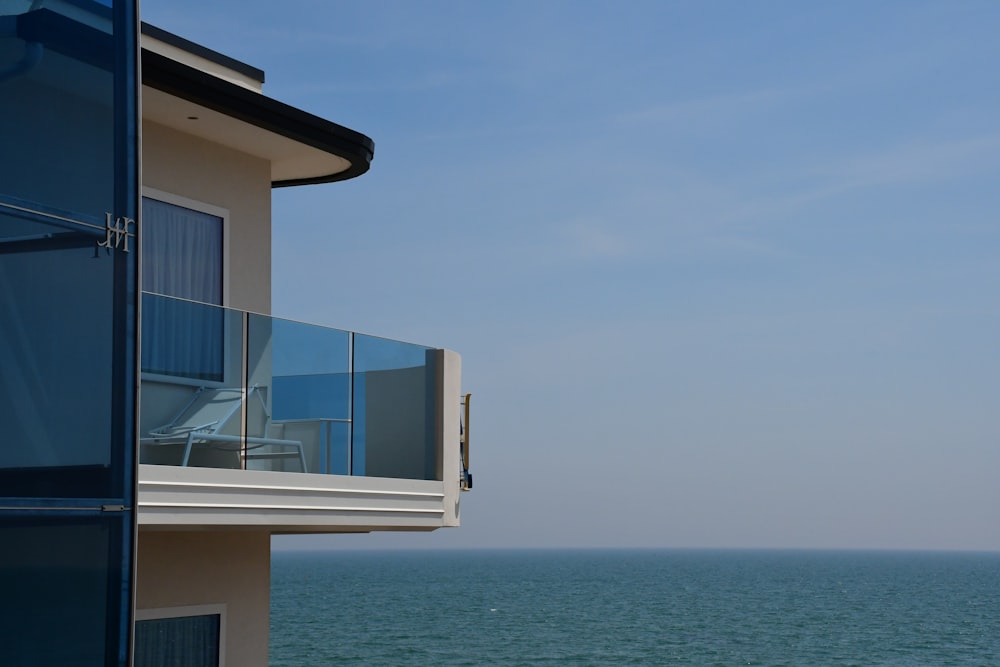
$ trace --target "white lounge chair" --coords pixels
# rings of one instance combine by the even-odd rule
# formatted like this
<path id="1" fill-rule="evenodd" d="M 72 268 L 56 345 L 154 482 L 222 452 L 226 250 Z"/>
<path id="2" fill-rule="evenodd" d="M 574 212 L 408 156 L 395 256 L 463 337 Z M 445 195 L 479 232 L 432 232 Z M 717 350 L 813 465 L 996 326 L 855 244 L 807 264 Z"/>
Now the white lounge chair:
<path id="1" fill-rule="evenodd" d="M 239 429 L 238 421 L 243 393 L 241 388 L 216 388 L 200 387 L 169 423 L 150 430 L 139 442 L 144 445 L 185 445 L 180 465 L 188 467 L 194 444 L 204 444 L 229 451 L 240 452 L 245 460 L 292 458 L 298 459 L 303 473 L 307 471 L 302 441 L 290 440 L 266 437 L 270 424 L 270 417 L 264 398 L 256 385 L 249 388 L 246 393 L 248 408 L 255 395 L 261 407 L 261 436 L 242 436 L 231 432 Z M 269 451 L 255 451 L 269 446 Z M 244 441 L 247 448 L 243 452 Z"/>

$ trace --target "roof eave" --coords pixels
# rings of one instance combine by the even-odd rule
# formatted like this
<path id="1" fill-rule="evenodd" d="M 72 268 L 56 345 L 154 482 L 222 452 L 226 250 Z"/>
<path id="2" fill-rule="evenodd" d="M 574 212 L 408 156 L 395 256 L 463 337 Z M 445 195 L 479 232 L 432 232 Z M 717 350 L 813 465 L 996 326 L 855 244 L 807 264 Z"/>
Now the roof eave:
<path id="1" fill-rule="evenodd" d="M 333 173 L 272 182 L 272 187 L 278 187 L 335 182 L 354 178 L 367 172 L 374 155 L 374 143 L 371 138 L 350 129 L 176 61 L 143 48 L 142 53 L 142 78 L 143 84 L 311 147 L 337 156 L 347 161 L 350 166 L 346 169 Z"/>

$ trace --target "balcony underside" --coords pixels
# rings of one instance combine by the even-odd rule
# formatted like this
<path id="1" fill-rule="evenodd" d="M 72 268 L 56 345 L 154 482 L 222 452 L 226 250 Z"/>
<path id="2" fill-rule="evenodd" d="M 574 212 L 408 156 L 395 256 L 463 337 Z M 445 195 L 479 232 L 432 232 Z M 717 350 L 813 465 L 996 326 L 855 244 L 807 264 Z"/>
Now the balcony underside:
<path id="1" fill-rule="evenodd" d="M 281 533 L 326 533 L 404 530 L 424 531 L 458 524 L 454 498 L 447 508 L 444 483 L 440 481 L 316 474 L 149 465 L 141 465 L 139 471 L 138 522 L 143 529 L 238 528 L 264 529 Z"/>

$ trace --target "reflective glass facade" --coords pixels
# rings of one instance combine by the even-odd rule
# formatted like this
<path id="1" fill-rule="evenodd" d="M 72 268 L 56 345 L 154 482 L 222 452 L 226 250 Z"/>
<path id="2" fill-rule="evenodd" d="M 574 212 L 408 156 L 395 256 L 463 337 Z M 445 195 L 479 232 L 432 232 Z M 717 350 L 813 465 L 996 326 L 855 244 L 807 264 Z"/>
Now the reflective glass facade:
<path id="1" fill-rule="evenodd" d="M 128 662 L 131 625 L 135 474 L 136 274 L 138 251 L 135 245 L 138 193 L 137 87 L 136 83 L 137 23 L 135 1 L 7 2 L 0 4 L 0 191 L 0 416 L 4 422 L 0 447 L 0 623 L 0 665 L 124 665 Z"/>

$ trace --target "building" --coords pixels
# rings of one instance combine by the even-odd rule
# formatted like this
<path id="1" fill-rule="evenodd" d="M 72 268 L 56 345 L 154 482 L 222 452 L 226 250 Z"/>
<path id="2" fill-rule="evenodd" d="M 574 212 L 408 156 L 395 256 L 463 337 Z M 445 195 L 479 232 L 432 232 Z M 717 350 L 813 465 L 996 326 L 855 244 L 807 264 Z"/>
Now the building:
<path id="1" fill-rule="evenodd" d="M 461 359 L 453 352 L 273 318 L 270 314 L 270 190 L 343 180 L 364 175 L 373 156 L 373 142 L 364 135 L 263 95 L 264 72 L 139 21 L 134 1 L 13 1 L 0 4 L 0 401 L 0 665 L 126 665 L 165 665 L 170 651 L 181 651 L 184 665 L 267 665 L 271 534 L 430 530 L 459 524 L 460 491 L 472 485 L 462 437 Z"/>

